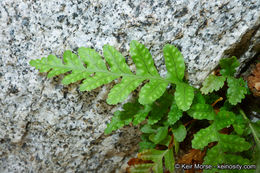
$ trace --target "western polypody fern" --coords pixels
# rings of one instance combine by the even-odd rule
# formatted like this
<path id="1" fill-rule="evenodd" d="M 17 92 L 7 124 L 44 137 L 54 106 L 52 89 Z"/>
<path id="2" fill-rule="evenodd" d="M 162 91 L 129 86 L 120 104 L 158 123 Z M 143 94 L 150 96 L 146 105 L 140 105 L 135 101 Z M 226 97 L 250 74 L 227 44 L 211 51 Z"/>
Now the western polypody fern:
<path id="1" fill-rule="evenodd" d="M 148 49 L 143 45 L 136 41 L 132 41 L 130 45 L 130 53 L 136 66 L 136 73 L 134 74 L 127 65 L 123 56 L 113 47 L 106 44 L 103 48 L 103 54 L 105 59 L 109 66 L 107 69 L 106 63 L 96 51 L 90 48 L 82 47 L 78 49 L 78 53 L 79 57 L 75 54 L 68 50 L 64 53 L 63 58 L 64 64 L 61 59 L 60 59 L 53 55 L 39 59 L 30 61 L 30 65 L 35 67 L 41 71 L 39 72 L 49 72 L 47 77 L 51 77 L 68 72 L 72 72 L 66 75 L 62 81 L 63 84 L 69 84 L 84 79 L 83 83 L 79 86 L 81 91 L 90 91 L 104 84 L 109 83 L 114 80 L 122 77 L 122 81 L 113 87 L 108 95 L 107 102 L 110 104 L 116 104 L 125 100 L 133 90 L 135 90 L 144 80 L 150 80 L 142 88 L 139 94 L 139 102 L 144 105 L 151 104 L 163 94 L 170 83 L 176 84 L 176 88 L 175 99 L 178 106 L 181 110 L 185 111 L 189 109 L 194 96 L 193 88 L 182 81 L 184 76 L 185 68 L 184 60 L 182 55 L 177 48 L 172 45 L 166 44 L 163 50 L 167 72 L 167 78 L 162 78 L 155 67 L 152 57 Z"/>
<path id="2" fill-rule="evenodd" d="M 235 56 L 234 56 L 230 58 L 224 58 L 220 60 L 220 67 L 223 68 L 219 71 L 222 76 L 216 76 L 211 74 L 203 83 L 203 87 L 201 89 L 202 93 L 205 94 L 211 93 L 211 92 L 219 90 L 224 84 L 225 80 L 227 79 L 228 88 L 227 92 L 227 96 L 228 100 L 232 105 L 236 105 L 237 103 L 241 102 L 242 99 L 245 98 L 245 94 L 247 93 L 246 84 L 243 80 L 242 78 L 237 79 L 233 77 L 237 69 L 235 68 L 239 66 L 239 61 L 237 60 Z"/>

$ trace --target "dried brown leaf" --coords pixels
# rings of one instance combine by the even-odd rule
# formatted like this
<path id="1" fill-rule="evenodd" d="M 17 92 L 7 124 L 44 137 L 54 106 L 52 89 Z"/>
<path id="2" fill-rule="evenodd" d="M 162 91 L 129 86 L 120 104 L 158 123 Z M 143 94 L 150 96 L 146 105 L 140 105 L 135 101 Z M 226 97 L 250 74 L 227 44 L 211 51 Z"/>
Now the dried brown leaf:
<path id="1" fill-rule="evenodd" d="M 256 66 L 253 71 L 251 75 L 247 78 L 248 84 L 248 86 L 254 95 L 255 96 L 260 96 L 260 63 L 257 63 Z"/>

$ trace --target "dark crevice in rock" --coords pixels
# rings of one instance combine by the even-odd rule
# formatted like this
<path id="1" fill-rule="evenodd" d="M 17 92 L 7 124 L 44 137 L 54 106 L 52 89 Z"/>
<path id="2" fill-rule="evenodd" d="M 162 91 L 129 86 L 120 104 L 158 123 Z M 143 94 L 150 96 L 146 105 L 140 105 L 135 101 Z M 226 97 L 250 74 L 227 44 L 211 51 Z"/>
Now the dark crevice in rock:
<path id="1" fill-rule="evenodd" d="M 242 76 L 245 80 L 246 79 L 247 75 L 248 77 L 251 72 L 252 68 L 252 64 L 253 64 L 260 59 L 260 51 L 258 51 L 258 53 L 250 60 L 245 64 L 239 73 L 238 76 Z"/>
<path id="2" fill-rule="evenodd" d="M 252 43 L 251 41 L 252 39 L 255 35 L 259 29 L 260 28 L 260 24 L 250 29 L 242 36 L 241 40 L 230 48 L 225 51 L 224 50 L 224 55 L 226 55 L 228 57 L 235 56 L 239 59 L 249 48 Z M 259 43 L 258 45 L 254 45 L 255 48 L 260 47 Z M 259 52 L 259 49 L 258 50 Z"/>

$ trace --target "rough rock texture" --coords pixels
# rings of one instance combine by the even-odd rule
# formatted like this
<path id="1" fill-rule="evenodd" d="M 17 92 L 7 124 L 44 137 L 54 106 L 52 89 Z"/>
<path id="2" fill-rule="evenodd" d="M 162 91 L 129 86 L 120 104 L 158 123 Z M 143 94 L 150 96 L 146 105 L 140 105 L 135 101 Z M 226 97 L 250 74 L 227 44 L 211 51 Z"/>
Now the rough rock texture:
<path id="1" fill-rule="evenodd" d="M 104 100 L 110 86 L 99 88 L 91 92 L 79 92 L 77 84 L 66 86 L 60 85 L 61 77 L 46 79 L 46 74 L 40 74 L 28 64 L 29 60 L 42 57 L 51 53 L 61 56 L 63 51 L 67 49 L 75 50 L 82 45 L 92 47 L 100 52 L 103 45 L 107 43 L 116 47 L 128 58 L 129 42 L 134 39 L 138 40 L 143 43 L 151 50 L 161 75 L 165 75 L 165 68 L 162 56 L 162 47 L 167 43 L 174 44 L 181 49 L 184 56 L 188 71 L 186 76 L 192 84 L 197 85 L 216 67 L 221 57 L 228 55 L 238 55 L 243 63 L 256 55 L 259 51 L 260 1 L 254 0 L 246 1 L 242 0 L 224 1 L 188 0 L 169 1 L 109 0 L 78 1 L 50 0 L 25 1 L 19 0 L 0 0 L 0 7 L 0 162 L 0 172 L 112 172 L 119 171 L 122 164 L 137 152 L 138 134 L 133 127 L 129 127 L 105 137 L 103 132 L 112 115 L 113 111 L 118 108 L 107 105 Z"/>

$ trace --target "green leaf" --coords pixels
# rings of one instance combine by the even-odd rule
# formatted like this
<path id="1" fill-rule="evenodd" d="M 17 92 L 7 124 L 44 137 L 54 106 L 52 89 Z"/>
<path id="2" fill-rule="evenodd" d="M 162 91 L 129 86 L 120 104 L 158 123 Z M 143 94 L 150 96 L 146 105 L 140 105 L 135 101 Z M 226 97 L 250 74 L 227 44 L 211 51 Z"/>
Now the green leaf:
<path id="1" fill-rule="evenodd" d="M 241 152 L 247 150 L 251 147 L 251 146 L 252 145 L 245 141 L 245 139 L 240 137 L 236 135 L 232 135 L 218 134 L 219 142 L 218 147 L 220 147 L 222 151 L 222 152 L 226 152 L 230 151 L 235 152 Z"/>
<path id="2" fill-rule="evenodd" d="M 202 85 L 204 86 L 201 88 L 201 92 L 204 94 L 207 94 L 213 92 L 214 90 L 217 91 L 221 88 L 223 87 L 225 79 L 227 79 L 223 76 L 221 76 L 209 75 L 207 79 L 204 81 Z"/>
<path id="3" fill-rule="evenodd" d="M 219 132 L 218 131 L 226 127 L 228 127 L 235 122 L 235 116 L 236 118 L 235 113 L 223 110 L 218 113 L 218 114 L 214 116 L 214 120 L 213 124 L 208 127 L 204 129 L 202 129 L 194 135 L 194 139 L 192 141 L 192 147 L 196 149 L 202 149 L 206 146 L 211 142 L 218 141 Z"/>
<path id="4" fill-rule="evenodd" d="M 109 104 L 115 104 L 124 101 L 128 97 L 130 93 L 134 90 L 141 84 L 144 79 L 138 79 L 130 77 L 125 76 L 120 83 L 114 86 L 111 90 L 108 96 L 107 101 Z M 103 46 L 104 56 L 110 67 L 111 72 L 116 73 L 129 74 L 131 75 L 132 73 L 129 67 L 128 67 L 122 54 L 117 51 L 114 47 L 107 45 Z"/>
<path id="5" fill-rule="evenodd" d="M 101 57 L 95 50 L 90 48 L 80 47 L 78 50 L 78 54 L 84 63 L 88 65 L 86 66 L 90 69 L 94 69 L 92 70 L 96 69 L 97 71 L 97 69 L 101 70 L 108 71 L 107 69 L 104 61 Z"/>
<path id="6" fill-rule="evenodd" d="M 171 141 L 171 136 L 169 135 L 167 135 L 166 138 L 165 138 L 160 142 L 157 144 L 164 145 L 167 147 L 168 147 Z"/>
<path id="7" fill-rule="evenodd" d="M 234 131 L 239 135 L 242 135 L 243 134 L 245 129 L 247 128 L 246 126 L 246 122 L 241 115 L 237 115 L 239 116 L 236 116 L 235 121 L 233 124 Z"/>
<path id="8" fill-rule="evenodd" d="M 221 110 L 215 117 L 213 125 L 214 125 L 215 130 L 220 130 L 226 127 L 228 127 L 232 124 L 234 124 L 236 117 L 236 115 L 232 112 L 224 110 Z"/>
<path id="9" fill-rule="evenodd" d="M 149 51 L 145 46 L 141 44 L 136 41 L 132 41 L 130 45 L 130 53 L 136 66 L 137 70 L 136 74 L 141 75 L 146 75 L 150 76 L 159 77 L 159 74 L 156 68 L 155 68 L 153 60 L 151 55 Z M 161 80 L 155 80 L 151 79 L 149 83 L 145 84 L 145 85 L 141 90 L 139 96 L 139 102 L 144 105 L 145 104 L 149 104 L 160 97 L 164 92 L 165 91 L 168 84 L 168 82 L 165 82 Z"/>
<path id="10" fill-rule="evenodd" d="M 236 57 L 234 56 L 230 57 L 232 58 L 225 58 L 221 59 L 219 65 L 220 63 L 220 67 L 223 69 L 220 70 L 220 74 L 224 76 L 234 76 L 234 75 L 236 71 L 236 69 L 240 64 Z"/>
<path id="11" fill-rule="evenodd" d="M 141 128 L 141 132 L 146 133 L 156 133 L 157 131 L 150 126 L 151 125 L 146 124 Z"/>
<path id="12" fill-rule="evenodd" d="M 228 77 L 227 81 L 228 83 L 228 87 L 229 87 L 227 91 L 227 96 L 228 100 L 232 105 L 236 105 L 236 104 L 241 102 L 241 100 L 245 98 L 245 95 L 247 92 L 246 88 L 244 87 L 245 85 L 245 83 L 242 78 L 237 79 L 233 77 Z"/>
<path id="13" fill-rule="evenodd" d="M 215 114 L 214 110 L 212 106 L 207 104 L 198 103 L 194 105 L 193 104 L 189 111 L 187 112 L 189 116 L 193 117 L 195 119 L 200 119 L 198 120 L 204 119 L 213 120 L 215 116 Z"/>
<path id="14" fill-rule="evenodd" d="M 202 149 L 206 146 L 211 142 L 217 141 L 217 135 L 215 130 L 214 129 L 214 125 L 213 127 L 212 125 L 204 129 L 202 129 L 194 135 L 194 139 L 192 141 L 192 148 L 197 149 Z"/>
<path id="15" fill-rule="evenodd" d="M 196 89 L 195 91 L 195 95 L 193 100 L 193 104 L 198 103 L 200 103 L 205 104 L 206 102 L 206 101 L 205 97 L 201 94 L 200 90 Z"/>
<path id="16" fill-rule="evenodd" d="M 64 79 L 62 81 L 63 84 L 66 85 L 67 85 L 86 78 L 92 73 L 88 72 L 85 72 L 85 68 L 82 62 L 77 56 L 77 55 L 73 53 L 69 50 L 65 51 L 63 56 L 65 64 L 70 67 L 76 69 L 72 71 L 72 73 L 64 77 Z"/>
<path id="17" fill-rule="evenodd" d="M 136 115 L 142 108 L 142 104 L 141 106 L 138 102 L 134 102 L 132 103 L 130 102 L 123 105 L 123 110 L 121 111 L 117 111 L 115 112 L 113 117 L 111 121 L 107 126 L 107 128 L 105 130 L 105 134 L 109 134 L 113 131 L 118 129 L 126 125 L 133 121 L 132 120 L 135 114 Z"/>
<path id="18" fill-rule="evenodd" d="M 204 149 L 209 143 L 214 142 L 218 143 L 213 148 L 209 148 L 205 157 L 203 164 L 207 165 L 208 164 L 215 166 L 225 164 L 225 165 L 232 164 L 249 164 L 249 161 L 240 156 L 236 155 L 236 152 L 242 152 L 248 150 L 251 146 L 245 139 L 237 135 L 233 135 L 221 134 L 220 130 L 236 123 L 237 123 L 236 119 L 237 119 L 236 115 L 232 112 L 222 109 L 218 114 L 214 116 L 214 120 L 212 124 L 208 127 L 197 132 L 194 136 L 192 143 L 192 147 L 196 149 Z M 204 172 L 228 172 L 231 170 L 225 171 L 227 170 L 215 169 L 214 168 L 209 170 L 204 170 Z"/>
<path id="19" fill-rule="evenodd" d="M 182 124 L 181 124 L 176 128 L 172 129 L 172 131 L 174 135 L 174 139 L 178 141 L 178 142 L 182 142 L 185 138 L 187 133 L 185 126 Z"/>
<path id="20" fill-rule="evenodd" d="M 166 93 L 154 103 L 153 103 L 151 112 L 148 119 L 148 124 L 152 124 L 151 125 L 156 123 L 160 120 L 161 120 L 162 116 L 163 118 L 164 116 L 167 112 L 169 108 L 172 103 L 173 99 L 172 95 L 168 94 L 168 92 L 164 92 Z"/>
<path id="21" fill-rule="evenodd" d="M 108 71 L 104 61 L 98 53 L 94 50 L 90 48 L 88 48 L 82 47 L 78 49 L 78 53 L 83 62 L 87 64 L 88 68 L 89 69 L 90 69 L 94 72 L 96 72 L 95 75 L 90 78 L 85 79 L 81 85 L 80 86 L 80 90 L 83 91 L 90 91 L 98 87 L 111 82 L 112 81 L 120 77 L 120 75 L 110 75 L 112 74 Z"/>
<path id="22" fill-rule="evenodd" d="M 48 76 L 49 78 L 54 76 L 57 75 L 70 71 L 70 69 L 63 66 L 62 60 L 58 58 L 54 55 L 50 55 L 46 58 L 44 57 L 41 59 L 31 60 L 30 63 L 31 66 L 33 66 L 41 72 L 49 72 Z M 54 70 L 53 66 L 54 67 L 57 66 Z"/>
<path id="23" fill-rule="evenodd" d="M 194 92 L 193 87 L 192 87 L 189 85 L 185 83 L 181 82 L 182 83 L 177 83 L 176 87 L 176 91 L 174 95 L 175 100 L 178 107 L 180 109 L 184 111 L 187 111 L 190 107 L 192 103 L 194 96 Z"/>
<path id="24" fill-rule="evenodd" d="M 260 138 L 260 120 L 256 121 L 258 122 L 252 123 L 251 122 L 252 127 L 254 130 L 257 137 Z M 260 146 L 260 143 L 259 144 Z"/>
<path id="25" fill-rule="evenodd" d="M 148 141 L 142 141 L 144 142 L 140 142 L 139 145 L 139 151 L 142 151 L 146 149 L 152 149 L 156 147 L 156 144 L 153 143 Z"/>
<path id="26" fill-rule="evenodd" d="M 156 144 L 160 143 L 161 141 L 165 139 L 168 133 L 168 127 L 160 127 L 157 129 L 157 133 L 155 134 L 151 134 L 149 137 L 150 140 Z"/>
<path id="27" fill-rule="evenodd" d="M 131 57 L 132 57 L 137 69 L 137 72 L 135 72 L 139 75 L 160 76 L 159 75 L 157 69 L 155 68 L 153 60 L 151 55 L 148 49 L 142 44 L 134 40 L 130 42 L 130 51 Z"/>
<path id="28" fill-rule="evenodd" d="M 165 61 L 166 66 L 168 74 L 168 79 L 172 81 L 174 83 L 182 81 L 182 80 L 184 76 L 185 69 L 185 65 L 183 57 L 181 53 L 176 47 L 172 45 L 166 44 L 163 49 L 163 50 Z"/>
<path id="29" fill-rule="evenodd" d="M 168 84 L 169 83 L 161 82 L 163 81 L 150 80 L 150 82 L 146 84 L 145 85 L 141 90 L 139 96 L 139 102 L 144 105 L 146 104 L 150 104 L 151 103 L 157 99 L 162 96 L 165 91 Z"/>
<path id="30" fill-rule="evenodd" d="M 124 56 L 113 47 L 109 45 L 104 45 L 103 50 L 103 52 L 104 56 L 110 67 L 111 72 L 116 73 L 122 73 L 129 74 L 131 75 L 132 73 L 130 69 L 126 63 L 125 60 Z"/>
<path id="31" fill-rule="evenodd" d="M 133 125 L 137 125 L 143 121 L 145 120 L 149 113 L 152 109 L 153 108 L 149 105 L 144 105 L 144 109 L 139 110 L 137 114 L 134 116 Z"/>
<path id="32" fill-rule="evenodd" d="M 107 84 L 114 80 L 118 78 L 120 76 L 111 76 L 110 74 L 104 73 L 96 73 L 93 77 L 85 79 L 81 85 L 80 86 L 80 91 L 90 91 L 94 89 L 103 85 L 103 84 Z"/>
<path id="33" fill-rule="evenodd" d="M 107 102 L 109 104 L 116 104 L 125 100 L 133 90 L 134 90 L 142 83 L 143 79 L 138 79 L 127 77 L 123 77 L 122 81 L 118 84 L 113 87 L 108 95 Z"/>
<path id="34" fill-rule="evenodd" d="M 168 114 L 168 124 L 171 125 L 175 124 L 182 116 L 182 112 L 183 114 L 182 110 L 179 109 L 175 101 L 174 101 L 171 106 L 170 110 Z"/>
<path id="35" fill-rule="evenodd" d="M 245 141 L 245 139 L 240 137 L 236 135 L 229 135 L 219 134 L 219 140 L 217 145 L 212 148 L 208 151 L 206 156 L 205 156 L 203 164 L 209 164 L 213 166 L 224 164 L 229 165 L 227 164 L 238 165 L 236 164 L 242 165 L 246 165 L 251 164 L 249 160 L 244 158 L 241 156 L 233 154 L 233 153 L 237 152 L 240 152 L 248 150 L 251 146 L 248 142 Z M 213 169 L 210 171 L 206 171 L 208 172 L 223 171 L 219 169 Z M 230 170 L 226 171 L 230 173 Z M 239 170 L 240 173 L 243 170 Z M 230 154 L 228 153 L 232 153 L 232 154 Z"/>
<path id="36" fill-rule="evenodd" d="M 132 120 L 132 118 L 130 117 L 127 119 L 122 120 L 121 117 L 120 111 L 116 111 L 114 114 L 114 115 L 111 121 L 107 126 L 107 127 L 104 132 L 106 135 L 111 133 L 111 132 L 120 128 L 127 124 L 129 124 Z"/>
<path id="37" fill-rule="evenodd" d="M 165 157 L 165 168 L 169 171 L 171 172 L 169 173 L 173 173 L 174 171 L 175 159 L 174 161 L 173 149 L 169 149 L 165 154 L 164 159 Z"/>
<path id="38" fill-rule="evenodd" d="M 218 167 L 216 166 L 221 165 L 223 164 L 228 165 L 249 165 L 250 163 L 250 161 L 249 160 L 242 157 L 242 156 L 231 154 L 223 153 L 222 148 L 219 145 L 215 146 L 208 151 L 206 157 L 205 155 L 203 164 L 207 165 L 208 164 L 217 167 L 212 169 L 202 171 L 207 173 L 211 172 L 212 173 L 218 172 L 222 173 L 223 172 L 227 173 L 232 172 L 252 172 L 249 170 L 239 170 L 221 169 L 217 169 Z"/>

